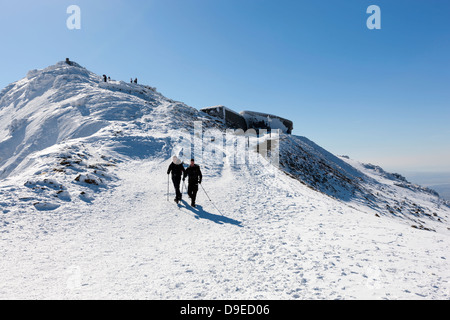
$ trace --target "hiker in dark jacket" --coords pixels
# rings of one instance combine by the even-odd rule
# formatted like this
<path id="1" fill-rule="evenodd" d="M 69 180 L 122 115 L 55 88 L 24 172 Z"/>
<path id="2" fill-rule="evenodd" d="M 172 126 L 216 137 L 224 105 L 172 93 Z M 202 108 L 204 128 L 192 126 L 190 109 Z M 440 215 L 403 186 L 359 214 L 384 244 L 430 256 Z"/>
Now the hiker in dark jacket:
<path id="1" fill-rule="evenodd" d="M 184 182 L 186 178 L 188 175 L 188 195 L 191 199 L 191 207 L 195 207 L 196 196 L 198 191 L 198 184 L 201 184 L 202 180 L 202 174 L 199 166 L 195 164 L 195 163 L 194 159 L 191 159 L 191 161 L 190 166 L 186 169 L 184 175 L 183 180 Z"/>
<path id="2" fill-rule="evenodd" d="M 172 173 L 172 179 L 176 193 L 176 197 L 174 200 L 177 204 L 181 199 L 182 201 L 182 195 L 180 191 L 180 184 L 181 180 L 185 173 L 185 168 L 184 170 L 183 164 L 180 159 L 179 159 L 175 156 L 173 156 L 173 160 L 171 164 L 169 166 L 167 173 L 168 174 Z"/>

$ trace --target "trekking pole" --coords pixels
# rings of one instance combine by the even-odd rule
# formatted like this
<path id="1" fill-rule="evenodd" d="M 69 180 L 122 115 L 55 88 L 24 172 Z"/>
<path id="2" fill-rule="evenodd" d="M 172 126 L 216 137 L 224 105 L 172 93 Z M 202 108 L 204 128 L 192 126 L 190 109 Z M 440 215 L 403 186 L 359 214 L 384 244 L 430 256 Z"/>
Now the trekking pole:
<path id="1" fill-rule="evenodd" d="M 167 201 L 169 201 L 169 174 L 166 176 L 168 176 L 167 189 Z"/>
<path id="2" fill-rule="evenodd" d="M 206 191 L 202 185 L 201 183 L 200 185 L 204 192 L 206 196 L 207 196 L 209 200 L 213 205 L 222 217 L 223 216 L 224 216 L 214 203 L 210 198 Z"/>
<path id="3" fill-rule="evenodd" d="M 202 188 L 206 196 L 208 197 L 209 201 L 211 201 L 212 203 L 212 201 L 209 196 L 206 192 L 203 186 L 202 185 L 201 183 L 200 185 Z"/>

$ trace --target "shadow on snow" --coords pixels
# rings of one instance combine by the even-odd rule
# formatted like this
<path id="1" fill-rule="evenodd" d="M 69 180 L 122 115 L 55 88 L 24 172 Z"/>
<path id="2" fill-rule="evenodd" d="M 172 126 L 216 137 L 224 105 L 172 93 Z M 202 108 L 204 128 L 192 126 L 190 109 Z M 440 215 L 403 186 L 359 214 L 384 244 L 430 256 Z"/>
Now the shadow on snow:
<path id="1" fill-rule="evenodd" d="M 190 206 L 186 201 L 182 200 L 181 201 L 179 205 L 195 214 L 195 218 L 198 219 L 205 219 L 210 220 L 218 224 L 226 224 L 224 223 L 235 225 L 241 227 L 243 227 L 241 221 L 236 220 L 226 217 L 222 215 L 218 215 L 205 211 L 202 206 L 197 204 L 195 208 Z"/>

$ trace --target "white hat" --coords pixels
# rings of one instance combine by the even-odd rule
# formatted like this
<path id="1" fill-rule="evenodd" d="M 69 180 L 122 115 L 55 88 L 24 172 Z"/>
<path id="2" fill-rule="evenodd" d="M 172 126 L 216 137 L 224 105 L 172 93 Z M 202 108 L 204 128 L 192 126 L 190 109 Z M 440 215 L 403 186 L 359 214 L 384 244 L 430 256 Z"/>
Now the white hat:
<path id="1" fill-rule="evenodd" d="M 177 165 L 181 164 L 181 160 L 176 156 L 173 156 L 172 161 L 173 159 L 173 163 Z"/>

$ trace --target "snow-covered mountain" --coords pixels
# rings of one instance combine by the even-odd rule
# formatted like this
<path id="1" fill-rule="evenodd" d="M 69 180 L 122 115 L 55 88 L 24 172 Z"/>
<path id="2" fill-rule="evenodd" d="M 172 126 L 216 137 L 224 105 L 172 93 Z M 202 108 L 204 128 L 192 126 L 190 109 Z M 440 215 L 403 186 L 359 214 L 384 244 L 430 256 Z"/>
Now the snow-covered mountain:
<path id="1" fill-rule="evenodd" d="M 6 87 L 0 94 L 0 229 L 2 249 L 0 297 L 34 297 L 247 298 L 347 298 L 450 297 L 448 256 L 450 241 L 448 204 L 434 191 L 410 183 L 400 175 L 388 173 L 379 167 L 332 154 L 303 137 L 281 134 L 279 142 L 279 168 L 273 167 L 265 157 L 249 148 L 247 156 L 257 158 L 258 162 L 238 164 L 231 160 L 227 147 L 217 143 L 216 139 L 202 139 L 204 150 L 216 149 L 200 163 L 204 172 L 204 189 L 199 191 L 201 205 L 195 210 L 185 203 L 179 208 L 167 199 L 167 167 L 187 133 L 194 133 L 194 121 L 201 121 L 203 131 L 210 129 L 226 131 L 223 122 L 182 103 L 166 98 L 152 87 L 112 80 L 108 81 L 75 63 L 60 62 L 43 70 L 31 70 L 25 78 Z M 237 145 L 246 143 L 245 136 L 234 136 Z M 225 155 L 223 162 L 213 161 L 219 152 Z M 178 153 L 187 162 L 188 155 Z M 39 275 L 30 280 L 29 274 Z"/>
<path id="2" fill-rule="evenodd" d="M 117 81 L 103 82 L 103 78 L 92 73 L 73 62 L 69 65 L 64 62 L 60 62 L 43 70 L 33 70 L 28 73 L 27 77 L 10 85 L 0 93 L 0 178 L 4 179 L 3 184 L 18 186 L 23 190 L 12 192 L 3 203 L 9 210 L 29 207 L 31 203 L 38 209 L 46 209 L 57 208 L 67 202 L 80 199 L 90 202 L 95 192 L 114 185 L 115 177 L 113 168 L 119 163 L 131 158 L 147 159 L 154 157 L 169 157 L 171 152 L 170 144 L 171 132 L 183 128 L 189 128 L 198 117 L 198 111 L 181 103 L 165 98 L 151 87 Z"/>

